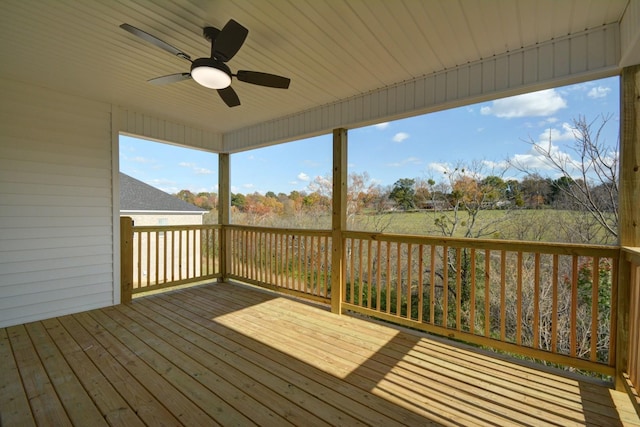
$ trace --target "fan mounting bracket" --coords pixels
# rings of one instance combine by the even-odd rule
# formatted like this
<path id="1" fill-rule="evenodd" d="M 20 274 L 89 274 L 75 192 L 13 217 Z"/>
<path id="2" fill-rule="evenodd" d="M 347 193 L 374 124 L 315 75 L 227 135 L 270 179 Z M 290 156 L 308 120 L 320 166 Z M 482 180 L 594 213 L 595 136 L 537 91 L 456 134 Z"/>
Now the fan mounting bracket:
<path id="1" fill-rule="evenodd" d="M 207 27 L 203 28 L 203 36 L 209 41 L 213 43 L 220 32 L 220 30 L 214 27 Z"/>

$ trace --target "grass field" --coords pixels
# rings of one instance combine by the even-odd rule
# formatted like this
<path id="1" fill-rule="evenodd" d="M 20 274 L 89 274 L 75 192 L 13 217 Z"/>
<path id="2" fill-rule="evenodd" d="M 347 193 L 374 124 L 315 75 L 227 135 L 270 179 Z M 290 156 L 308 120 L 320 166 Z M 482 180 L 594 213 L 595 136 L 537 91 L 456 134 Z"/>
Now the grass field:
<path id="1" fill-rule="evenodd" d="M 472 224 L 471 219 L 465 212 L 456 214 L 452 211 L 392 212 L 394 213 L 359 215 L 353 222 L 351 228 L 357 230 L 408 234 L 502 239 L 517 240 L 579 243 L 613 244 L 617 241 L 614 236 L 610 235 L 589 215 L 580 212 L 549 209 L 539 210 L 485 210 L 480 212 Z"/>

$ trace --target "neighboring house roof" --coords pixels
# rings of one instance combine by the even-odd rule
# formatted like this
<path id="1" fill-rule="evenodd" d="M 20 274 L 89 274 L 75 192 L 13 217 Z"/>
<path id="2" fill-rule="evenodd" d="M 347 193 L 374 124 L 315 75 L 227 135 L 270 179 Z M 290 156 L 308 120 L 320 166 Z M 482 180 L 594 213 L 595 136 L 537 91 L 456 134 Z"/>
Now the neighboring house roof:
<path id="1" fill-rule="evenodd" d="M 120 171 L 120 211 L 129 211 L 180 212 L 203 213 L 207 212 L 206 210 L 191 204 L 183 201 L 178 198 L 125 174 Z"/>

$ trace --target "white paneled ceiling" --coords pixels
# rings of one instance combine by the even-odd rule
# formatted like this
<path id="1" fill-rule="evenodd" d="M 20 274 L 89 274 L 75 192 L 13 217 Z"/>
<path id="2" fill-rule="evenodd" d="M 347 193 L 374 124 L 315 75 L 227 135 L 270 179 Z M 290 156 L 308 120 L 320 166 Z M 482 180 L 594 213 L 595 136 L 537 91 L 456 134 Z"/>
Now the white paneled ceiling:
<path id="1" fill-rule="evenodd" d="M 620 21 L 628 5 L 628 0 L 219 0 L 164 1 L 153 0 L 2 0 L 0 6 L 0 77 L 24 82 L 101 101 L 223 134 L 370 92 L 378 89 L 493 56 Z M 146 80 L 163 75 L 189 71 L 189 63 L 141 40 L 119 28 L 121 23 L 128 23 L 150 33 L 196 58 L 209 56 L 209 44 L 201 35 L 203 26 L 222 27 L 231 17 L 249 29 L 249 35 L 242 49 L 229 63 L 232 70 L 256 70 L 287 76 L 292 80 L 289 90 L 270 89 L 233 80 L 233 85 L 243 105 L 229 109 L 214 92 L 189 81 L 163 86 L 150 85 Z"/>

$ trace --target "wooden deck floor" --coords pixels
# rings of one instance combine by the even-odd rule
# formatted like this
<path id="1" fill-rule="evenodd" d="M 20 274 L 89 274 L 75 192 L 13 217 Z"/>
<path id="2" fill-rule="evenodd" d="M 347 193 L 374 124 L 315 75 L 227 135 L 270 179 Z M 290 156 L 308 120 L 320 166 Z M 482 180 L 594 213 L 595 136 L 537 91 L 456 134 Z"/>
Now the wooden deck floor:
<path id="1" fill-rule="evenodd" d="M 113 425 L 134 426 L 187 425 L 196 426 L 225 425 L 374 425 L 379 426 L 416 425 L 561 425 L 640 426 L 640 422 L 626 395 L 601 386 L 544 372 L 421 335 L 347 316 L 336 316 L 322 308 L 237 285 L 215 284 L 138 298 L 134 303 L 0 329 L 0 412 L 2 426 L 51 425 Z"/>

